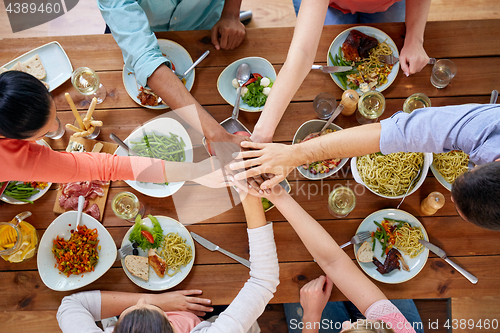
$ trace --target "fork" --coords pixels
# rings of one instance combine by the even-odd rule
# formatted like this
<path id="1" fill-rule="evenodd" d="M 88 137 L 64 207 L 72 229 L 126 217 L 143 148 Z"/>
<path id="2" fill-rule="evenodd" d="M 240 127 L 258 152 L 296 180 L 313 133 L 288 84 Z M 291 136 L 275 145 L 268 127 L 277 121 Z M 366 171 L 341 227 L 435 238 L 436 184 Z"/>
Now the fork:
<path id="1" fill-rule="evenodd" d="M 182 74 L 179 73 L 175 71 L 174 72 L 179 79 L 182 80 L 186 77 L 193 68 L 198 65 L 201 61 L 207 57 L 210 52 L 208 49 L 207 51 L 202 54 L 186 71 Z"/>
<path id="2" fill-rule="evenodd" d="M 132 244 L 130 243 L 128 243 L 121 247 L 117 252 L 117 256 L 116 260 L 121 260 L 125 258 L 126 256 L 131 254 L 133 250 Z"/>
<path id="3" fill-rule="evenodd" d="M 419 179 L 420 174 L 422 170 L 423 169 L 419 169 L 417 174 L 412 180 L 410 183 L 408 188 L 400 203 L 398 205 L 396 209 L 400 209 L 399 208 L 408 194 L 413 185 L 415 181 Z"/>
<path id="4" fill-rule="evenodd" d="M 390 55 L 381 55 L 379 56 L 379 60 L 384 63 L 392 65 L 396 64 L 399 60 L 397 57 L 392 54 Z M 428 64 L 433 64 L 437 61 L 436 60 L 435 58 L 429 58 Z"/>
<path id="5" fill-rule="evenodd" d="M 367 231 L 363 232 L 361 232 L 353 236 L 350 241 L 340 246 L 341 249 L 351 244 L 355 245 L 363 242 L 371 238 L 371 232 Z"/>

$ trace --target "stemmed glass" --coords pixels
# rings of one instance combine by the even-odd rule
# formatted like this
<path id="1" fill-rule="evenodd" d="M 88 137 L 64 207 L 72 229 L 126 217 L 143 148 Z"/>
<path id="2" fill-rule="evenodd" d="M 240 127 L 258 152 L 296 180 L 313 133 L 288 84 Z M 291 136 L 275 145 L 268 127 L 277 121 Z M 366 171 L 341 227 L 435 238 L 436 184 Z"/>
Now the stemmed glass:
<path id="1" fill-rule="evenodd" d="M 71 81 L 76 90 L 80 93 L 85 96 L 85 101 L 87 102 L 80 103 L 81 107 L 83 103 L 89 102 L 89 104 L 94 96 L 97 100 L 97 105 L 103 102 L 107 95 L 106 88 L 101 84 L 98 76 L 96 72 L 91 69 L 87 67 L 80 67 L 73 71 L 71 78 Z"/>
<path id="2" fill-rule="evenodd" d="M 145 207 L 138 199 L 133 193 L 124 191 L 115 195 L 112 201 L 112 209 L 116 216 L 120 218 L 124 219 L 130 222 L 135 222 L 136 216 L 140 214 L 143 218 L 145 211 Z"/>

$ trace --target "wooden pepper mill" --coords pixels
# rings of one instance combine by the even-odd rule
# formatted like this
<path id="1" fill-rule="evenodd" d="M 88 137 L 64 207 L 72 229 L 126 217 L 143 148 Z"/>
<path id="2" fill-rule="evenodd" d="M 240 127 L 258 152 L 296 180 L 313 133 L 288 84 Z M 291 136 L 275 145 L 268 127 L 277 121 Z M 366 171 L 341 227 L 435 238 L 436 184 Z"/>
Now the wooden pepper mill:
<path id="1" fill-rule="evenodd" d="M 346 116 L 349 116 L 353 114 L 356 110 L 359 98 L 359 97 L 358 93 L 354 90 L 347 90 L 342 94 L 342 98 L 340 104 L 344 105 L 344 109 L 341 113 Z"/>
<path id="2" fill-rule="evenodd" d="M 436 213 L 440 208 L 442 208 L 445 203 L 445 198 L 443 194 L 439 192 L 431 192 L 421 203 L 421 210 L 424 215 L 432 215 Z"/>

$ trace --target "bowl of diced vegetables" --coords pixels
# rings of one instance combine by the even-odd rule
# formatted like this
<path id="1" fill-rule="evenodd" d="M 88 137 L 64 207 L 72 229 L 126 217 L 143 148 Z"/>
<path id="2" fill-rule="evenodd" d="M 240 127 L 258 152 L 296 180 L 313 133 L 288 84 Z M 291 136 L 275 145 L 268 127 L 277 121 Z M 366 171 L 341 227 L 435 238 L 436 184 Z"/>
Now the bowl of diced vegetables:
<path id="1" fill-rule="evenodd" d="M 242 90 L 240 104 L 240 110 L 251 112 L 261 112 L 276 78 L 276 72 L 272 64 L 266 59 L 259 57 L 246 57 L 238 60 L 232 63 L 223 70 L 219 76 L 217 83 L 218 90 L 222 98 L 230 105 L 234 107 L 237 95 L 238 82 L 236 80 L 236 71 L 240 64 L 247 63 L 251 69 L 251 75 L 248 81 L 243 85 Z"/>
<path id="2" fill-rule="evenodd" d="M 312 180 L 324 179 L 334 174 L 344 166 L 348 160 L 348 158 L 344 158 L 342 159 L 334 157 L 323 161 L 316 161 L 299 166 L 297 169 L 305 178 Z M 295 134 L 292 144 L 299 144 L 304 141 L 313 140 L 318 136 L 326 121 L 317 119 L 308 121 L 301 125 Z M 337 125 L 332 123 L 327 128 L 321 135 L 326 135 L 343 129 Z"/>

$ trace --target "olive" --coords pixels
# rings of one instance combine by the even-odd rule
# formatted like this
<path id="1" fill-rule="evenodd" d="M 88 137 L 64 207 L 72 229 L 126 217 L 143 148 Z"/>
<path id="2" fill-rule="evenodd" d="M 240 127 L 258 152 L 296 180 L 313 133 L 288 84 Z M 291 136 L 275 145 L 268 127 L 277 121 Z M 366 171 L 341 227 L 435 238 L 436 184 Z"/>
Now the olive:
<path id="1" fill-rule="evenodd" d="M 132 255 L 138 255 L 139 253 L 138 249 L 136 248 L 134 248 L 132 253 L 134 254 Z"/>
<path id="2" fill-rule="evenodd" d="M 137 248 L 139 244 L 137 242 L 133 242 L 132 245 L 132 246 L 135 250 Z"/>

